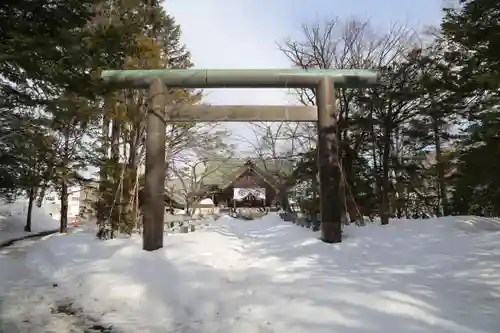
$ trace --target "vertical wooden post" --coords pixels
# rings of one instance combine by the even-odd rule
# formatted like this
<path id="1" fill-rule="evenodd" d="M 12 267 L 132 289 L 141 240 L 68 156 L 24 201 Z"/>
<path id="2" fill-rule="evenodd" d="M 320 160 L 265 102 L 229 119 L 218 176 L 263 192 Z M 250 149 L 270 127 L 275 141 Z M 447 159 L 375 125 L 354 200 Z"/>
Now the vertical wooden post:
<path id="1" fill-rule="evenodd" d="M 165 148 L 166 126 L 165 122 L 166 96 L 166 87 L 160 79 L 156 79 L 151 82 L 149 90 L 149 103 L 147 117 L 146 144 L 145 188 L 144 186 L 145 198 L 143 206 L 143 249 L 147 251 L 153 251 L 163 247 L 164 220 L 165 204 L 164 198 L 166 170 L 165 169 Z"/>
<path id="2" fill-rule="evenodd" d="M 342 224 L 341 220 L 342 212 L 342 199 L 340 196 L 340 179 L 341 175 L 339 159 L 339 146 L 337 134 L 338 130 L 335 95 L 333 81 L 333 79 L 324 77 L 319 83 L 316 89 L 316 101 L 318 112 L 318 164 L 320 187 L 320 201 L 321 227 L 322 241 L 329 243 L 338 243 L 342 241 Z"/>

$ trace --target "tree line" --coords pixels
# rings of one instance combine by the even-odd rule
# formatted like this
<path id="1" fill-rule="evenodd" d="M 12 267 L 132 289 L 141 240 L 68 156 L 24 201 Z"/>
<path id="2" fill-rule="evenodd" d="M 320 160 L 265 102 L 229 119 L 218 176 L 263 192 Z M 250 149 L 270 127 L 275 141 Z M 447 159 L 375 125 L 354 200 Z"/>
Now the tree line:
<path id="1" fill-rule="evenodd" d="M 140 219 L 140 195 L 143 182 L 140 170 L 145 158 L 144 146 L 147 103 L 147 95 L 144 91 L 127 89 L 116 90 L 102 84 L 98 76 L 102 69 L 140 69 L 189 68 L 193 66 L 189 50 L 180 42 L 181 29 L 173 17 L 166 12 L 159 0 L 25 0 L 21 1 L 6 1 L 0 4 L 0 33 L 0 189 L 4 197 L 13 199 L 20 195 L 27 196 L 29 202 L 25 231 L 31 230 L 31 210 L 36 203 L 40 206 L 47 191 L 53 190 L 60 194 L 60 232 L 66 232 L 68 224 L 68 194 L 72 186 L 79 185 L 90 186 L 92 171 L 99 170 L 95 189 L 97 200 L 92 206 L 100 229 L 130 233 Z M 167 166 L 172 173 L 186 168 L 184 161 L 188 153 L 203 157 L 224 154 L 229 149 L 223 140 L 227 133 L 210 124 L 182 123 L 167 125 Z M 201 91 L 177 89 L 169 91 L 174 103 L 198 103 L 201 98 Z"/>
<path id="2" fill-rule="evenodd" d="M 455 8 L 445 8 L 441 26 L 418 32 L 408 26 L 396 24 L 386 31 L 376 30 L 368 20 L 338 18 L 316 24 L 303 25 L 300 37 L 283 41 L 279 47 L 295 67 L 307 69 L 377 69 L 381 74 L 381 85 L 364 89 L 336 89 L 338 117 L 338 138 L 341 154 L 340 162 L 342 171 L 341 190 L 345 216 L 352 222 L 363 223 L 363 216 L 380 217 L 382 224 L 388 224 L 391 217 L 420 217 L 458 215 L 500 216 L 499 168 L 500 164 L 499 132 L 500 128 L 499 90 L 500 86 L 498 42 L 500 31 L 500 2 L 487 0 L 464 0 Z M 260 153 L 270 157 L 288 158 L 295 163 L 295 171 L 287 177 L 291 184 L 312 189 L 314 194 L 301 199 L 309 213 L 319 212 L 316 158 L 317 124 L 297 124 L 267 125 L 258 146 Z M 296 92 L 300 102 L 306 105 L 315 105 L 315 90 L 303 89 Z M 281 147 L 276 155 L 276 145 Z"/>
<path id="3" fill-rule="evenodd" d="M 370 89 L 336 89 L 341 158 L 343 199 L 346 217 L 361 224 L 362 216 L 379 216 L 385 225 L 391 217 L 413 217 L 470 214 L 496 216 L 500 215 L 500 177 L 496 171 L 500 165 L 498 94 L 500 83 L 498 45 L 500 5 L 493 0 L 466 0 L 454 9 L 445 10 L 441 26 L 421 34 L 400 23 L 385 31 L 377 30 L 366 19 L 339 19 L 303 26 L 300 38 L 284 40 L 279 46 L 295 68 L 378 69 L 382 77 L 381 84 Z M 140 219 L 147 95 L 144 91 L 126 89 L 116 90 L 101 83 L 98 72 L 103 69 L 189 68 L 193 66 L 189 52 L 180 40 L 181 28 L 157 0 L 7 0 L 0 5 L 0 189 L 6 198 L 24 195 L 29 198 L 29 212 L 35 203 L 40 205 L 47 191 L 55 189 L 61 196 L 61 232 L 67 231 L 68 190 L 74 185 L 90 184 L 89 170 L 99 170 L 94 208 L 98 225 L 103 229 L 131 233 Z M 304 200 L 312 211 L 317 211 L 316 125 L 307 123 L 285 124 L 253 124 L 257 135 L 254 154 L 278 164 L 285 159 L 294 163 L 294 172 L 284 171 L 276 176 L 286 180 L 286 184 L 313 188 L 313 199 Z M 190 175 L 189 160 L 225 159 L 233 155 L 232 148 L 227 142 L 228 132 L 214 124 L 181 123 L 167 125 L 166 162 L 170 176 Z M 201 90 L 176 89 L 169 91 L 174 103 L 198 103 L 201 99 Z M 314 90 L 297 90 L 297 96 L 304 105 L 315 105 Z M 31 214 L 27 214 L 26 231 L 31 229 Z"/>

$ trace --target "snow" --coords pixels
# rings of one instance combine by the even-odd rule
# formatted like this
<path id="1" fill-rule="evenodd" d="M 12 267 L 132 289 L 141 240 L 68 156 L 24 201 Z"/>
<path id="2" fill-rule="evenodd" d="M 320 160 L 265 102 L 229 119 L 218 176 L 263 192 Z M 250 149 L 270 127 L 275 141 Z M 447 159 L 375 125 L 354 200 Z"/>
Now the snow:
<path id="1" fill-rule="evenodd" d="M 68 332 L 75 327 L 75 318 L 62 314 L 52 315 L 51 310 L 56 302 L 62 297 L 47 278 L 41 277 L 39 273 L 27 267 L 25 255 L 27 249 L 33 244 L 34 240 L 19 241 L 14 245 L 0 250 L 0 332 L 5 333 L 40 332 Z M 28 204 L 27 200 L 18 200 L 11 204 L 0 201 L 0 244 L 32 234 L 45 231 L 58 229 L 59 222 L 55 220 L 50 216 L 48 207 L 33 207 L 32 216 L 32 233 L 24 232 Z"/>
<path id="2" fill-rule="evenodd" d="M 88 333 L 94 332 L 88 329 L 97 323 L 89 319 L 76 307 L 71 307 L 71 314 L 53 310 L 63 306 L 67 308 L 72 302 L 49 278 L 41 276 L 39 272 L 28 267 L 26 260 L 26 252 L 38 241 L 34 238 L 20 241 L 0 249 L 0 333 L 36 333 L 59 332 Z M 58 222 L 51 218 L 49 211 L 57 211 L 57 207 L 52 205 L 33 208 L 33 232 L 29 233 L 24 232 L 24 228 L 28 201 L 20 200 L 12 204 L 3 203 L 0 207 L 0 244 L 37 232 L 58 229 Z"/>
<path id="3" fill-rule="evenodd" d="M 258 333 L 348 332 L 352 333 L 407 332 L 500 333 L 500 220 L 474 217 L 460 217 L 419 220 L 393 220 L 389 226 L 370 224 L 364 227 L 347 226 L 343 244 L 323 244 L 312 230 L 281 221 L 276 214 L 270 214 L 259 220 L 243 221 L 224 216 L 212 225 L 200 231 L 165 236 L 163 249 L 153 252 L 142 251 L 140 236 L 99 242 L 91 232 L 46 237 L 34 245 L 26 258 L 28 266 L 39 271 L 45 278 L 58 283 L 66 295 L 76 300 L 89 316 L 98 317 L 121 332 Z"/>
<path id="4" fill-rule="evenodd" d="M 199 201 L 201 202 L 198 203 L 203 204 L 210 205 L 214 205 L 214 203 L 212 199 L 210 198 L 206 198 Z"/>
<path id="5" fill-rule="evenodd" d="M 218 210 L 213 201 L 211 198 L 204 198 L 198 202 L 198 204 L 210 206 L 211 207 L 201 208 L 197 208 L 193 211 L 193 215 L 196 216 L 214 214 L 218 213 Z"/>
<path id="6" fill-rule="evenodd" d="M 84 333 L 78 329 L 81 325 L 78 317 L 60 313 L 53 313 L 52 309 L 56 308 L 58 304 L 65 301 L 65 296 L 46 278 L 42 277 L 35 271 L 26 266 L 25 259 L 26 250 L 36 241 L 32 240 L 20 241 L 14 245 L 0 251 L 0 333 L 29 333 L 64 332 Z"/>
<path id="7" fill-rule="evenodd" d="M 32 229 L 31 233 L 25 232 L 24 228 L 26 221 L 28 201 L 23 199 L 19 199 L 12 203 L 7 203 L 3 201 L 0 201 L 0 244 L 10 240 L 22 237 L 31 234 L 49 230 L 58 229 L 60 222 L 50 215 L 52 212 L 51 206 L 43 205 L 39 208 L 34 205 L 32 213 Z"/>

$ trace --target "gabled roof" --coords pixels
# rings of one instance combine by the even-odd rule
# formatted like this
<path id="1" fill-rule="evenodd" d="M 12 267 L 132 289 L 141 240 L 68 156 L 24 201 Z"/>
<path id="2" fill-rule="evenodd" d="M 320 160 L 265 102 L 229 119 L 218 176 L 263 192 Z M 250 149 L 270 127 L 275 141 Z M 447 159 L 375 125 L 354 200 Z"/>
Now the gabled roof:
<path id="1" fill-rule="evenodd" d="M 236 158 L 232 158 L 222 161 L 208 161 L 206 164 L 205 176 L 203 182 L 208 185 L 216 185 L 220 187 L 225 184 L 234 180 L 234 175 L 239 175 L 246 170 L 245 163 L 251 161 L 261 176 L 267 179 L 273 179 L 273 183 L 277 183 L 280 176 L 290 174 L 293 169 L 293 165 L 290 161 L 278 159 L 276 160 L 250 159 Z"/>
<path id="2" fill-rule="evenodd" d="M 230 186 L 244 173 L 249 170 L 251 170 L 254 172 L 273 188 L 278 189 L 279 184 L 276 179 L 260 168 L 252 161 L 248 160 L 237 170 L 231 175 L 225 183 L 219 184 L 220 189 L 224 189 Z"/>
<path id="3" fill-rule="evenodd" d="M 279 189 L 281 181 L 279 175 L 289 174 L 292 170 L 292 163 L 288 161 L 276 160 L 278 161 L 271 160 L 267 161 L 263 160 L 251 160 L 247 159 L 231 158 L 232 159 L 207 161 L 205 164 L 205 170 L 199 179 L 203 185 L 202 192 L 208 193 L 215 188 L 226 188 L 234 183 L 247 170 L 251 169 L 273 188 Z M 178 204 L 184 205 L 186 200 L 186 191 L 191 185 L 192 180 L 186 176 L 181 178 L 171 178 L 166 180 L 165 185 L 165 195 Z"/>

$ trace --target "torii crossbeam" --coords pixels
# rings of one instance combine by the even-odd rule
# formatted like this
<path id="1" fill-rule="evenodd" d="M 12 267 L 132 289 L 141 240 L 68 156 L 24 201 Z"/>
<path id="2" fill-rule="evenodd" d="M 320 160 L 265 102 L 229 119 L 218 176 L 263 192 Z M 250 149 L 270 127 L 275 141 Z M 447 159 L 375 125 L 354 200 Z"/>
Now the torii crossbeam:
<path id="1" fill-rule="evenodd" d="M 145 187 L 146 198 L 143 207 L 143 250 L 152 251 L 163 247 L 164 220 L 165 202 L 164 204 L 165 156 L 166 122 L 195 121 L 201 122 L 222 121 L 318 121 L 318 156 L 320 187 L 320 206 L 322 239 L 326 242 L 334 243 L 341 241 L 341 228 L 342 206 L 340 194 L 340 180 L 341 176 L 337 136 L 337 117 L 334 87 L 351 88 L 361 88 L 379 83 L 379 76 L 377 72 L 369 70 L 342 70 L 320 69 L 311 70 L 291 69 L 160 69 L 156 70 L 110 70 L 101 72 L 101 78 L 106 82 L 120 88 L 149 89 L 150 99 L 147 120 Z M 187 106 L 173 107 L 169 105 L 165 87 L 174 88 L 310 88 L 316 90 L 316 107 L 290 106 Z"/>

